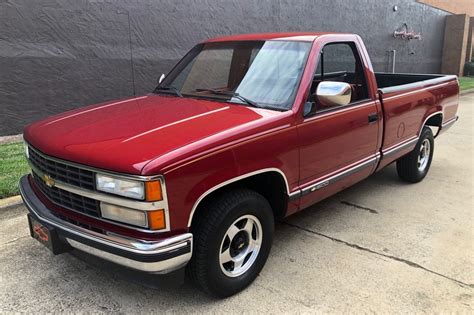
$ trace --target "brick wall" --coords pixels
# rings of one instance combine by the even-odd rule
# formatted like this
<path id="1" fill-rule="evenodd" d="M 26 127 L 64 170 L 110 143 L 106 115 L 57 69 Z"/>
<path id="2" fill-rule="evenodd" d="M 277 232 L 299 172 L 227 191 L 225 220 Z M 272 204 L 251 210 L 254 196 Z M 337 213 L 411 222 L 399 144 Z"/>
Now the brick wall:
<path id="1" fill-rule="evenodd" d="M 456 14 L 467 14 L 474 17 L 474 0 L 418 0 L 419 2 L 424 3 L 437 8 Z"/>

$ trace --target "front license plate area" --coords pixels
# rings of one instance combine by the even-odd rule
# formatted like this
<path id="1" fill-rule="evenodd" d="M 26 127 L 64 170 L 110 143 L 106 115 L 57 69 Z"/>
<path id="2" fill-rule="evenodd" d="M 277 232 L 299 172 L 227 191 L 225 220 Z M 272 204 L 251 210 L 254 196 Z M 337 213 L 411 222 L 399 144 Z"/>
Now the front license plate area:
<path id="1" fill-rule="evenodd" d="M 58 254 L 71 250 L 70 246 L 61 240 L 58 235 L 54 228 L 49 228 L 44 225 L 28 214 L 28 219 L 30 231 L 30 235 L 37 240 L 46 247 L 54 254 Z"/>

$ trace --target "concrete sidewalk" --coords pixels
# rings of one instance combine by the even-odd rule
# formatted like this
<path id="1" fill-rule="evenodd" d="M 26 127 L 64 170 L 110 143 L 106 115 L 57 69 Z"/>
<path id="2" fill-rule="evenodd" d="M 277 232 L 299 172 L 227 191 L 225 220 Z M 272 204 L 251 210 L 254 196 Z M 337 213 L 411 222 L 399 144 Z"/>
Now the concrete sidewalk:
<path id="1" fill-rule="evenodd" d="M 16 206 L 0 212 L 1 227 L 0 232 L 0 312 L 112 312 L 139 313 L 174 312 L 181 313 L 196 312 L 234 313 L 251 312 L 291 313 L 302 312 L 358 313 L 379 312 L 474 313 L 474 247 L 473 186 L 474 164 L 473 140 L 474 94 L 463 95 L 459 112 L 460 120 L 435 142 L 435 154 L 430 172 L 424 181 L 418 184 L 405 184 L 398 179 L 393 165 L 351 188 L 319 204 L 277 224 L 273 248 L 266 266 L 255 282 L 244 292 L 224 300 L 214 300 L 186 283 L 183 287 L 171 288 L 163 285 L 159 277 L 148 277 L 131 272 L 123 272 L 106 262 L 90 265 L 73 255 L 54 256 L 29 236 L 24 207 Z"/>

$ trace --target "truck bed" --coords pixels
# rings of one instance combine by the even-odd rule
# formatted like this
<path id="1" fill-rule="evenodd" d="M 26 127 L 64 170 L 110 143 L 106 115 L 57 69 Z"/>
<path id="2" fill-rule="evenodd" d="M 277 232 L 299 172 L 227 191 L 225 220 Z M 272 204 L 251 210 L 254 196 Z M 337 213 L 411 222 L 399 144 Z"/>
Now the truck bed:
<path id="1" fill-rule="evenodd" d="M 407 74 L 385 73 L 374 73 L 378 85 L 379 99 L 383 107 L 384 123 L 384 133 L 381 150 L 383 156 L 379 169 L 394 161 L 401 156 L 412 151 L 416 143 L 424 125 L 438 127 L 436 135 L 448 128 L 451 123 L 456 121 L 456 115 L 458 103 L 459 88 L 456 75 Z"/>
<path id="2" fill-rule="evenodd" d="M 436 84 L 438 84 L 450 81 L 456 78 L 456 76 L 452 75 L 420 74 L 392 73 L 378 72 L 380 73 L 375 73 L 375 76 L 379 90 L 384 94 L 409 90 L 422 88 Z"/>

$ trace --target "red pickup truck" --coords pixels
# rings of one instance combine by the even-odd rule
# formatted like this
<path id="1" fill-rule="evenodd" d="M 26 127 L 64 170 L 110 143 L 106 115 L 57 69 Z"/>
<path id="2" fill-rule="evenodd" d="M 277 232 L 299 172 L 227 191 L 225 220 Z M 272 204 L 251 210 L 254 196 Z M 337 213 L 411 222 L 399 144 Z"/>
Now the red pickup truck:
<path id="1" fill-rule="evenodd" d="M 362 180 L 395 161 L 400 179 L 413 183 L 421 181 L 429 171 L 434 149 L 434 138 L 457 121 L 459 85 L 456 76 L 374 73 L 369 57 L 360 37 L 352 34 L 318 33 L 275 33 L 232 36 L 208 40 L 195 46 L 166 76 L 162 76 L 156 89 L 148 95 L 76 109 L 29 125 L 24 131 L 26 153 L 32 172 L 20 180 L 21 195 L 27 208 L 31 235 L 57 254 L 74 248 L 127 267 L 151 273 L 167 273 L 184 267 L 192 280 L 209 293 L 222 297 L 236 293 L 251 283 L 262 269 L 270 252 L 275 220 L 293 214 Z"/>

